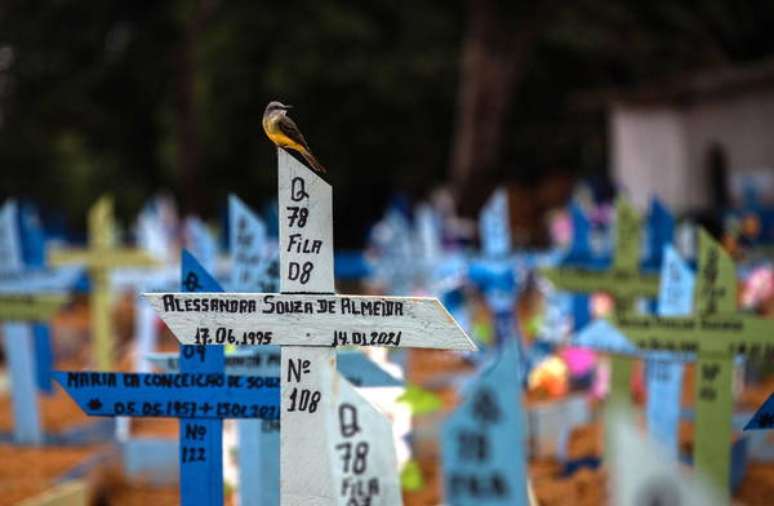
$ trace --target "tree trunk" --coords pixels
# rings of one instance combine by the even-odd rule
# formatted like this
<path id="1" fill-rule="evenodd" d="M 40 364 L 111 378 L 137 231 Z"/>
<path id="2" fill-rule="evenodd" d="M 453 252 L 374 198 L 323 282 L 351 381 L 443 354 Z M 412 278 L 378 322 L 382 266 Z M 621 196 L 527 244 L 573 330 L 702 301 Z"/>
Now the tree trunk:
<path id="1" fill-rule="evenodd" d="M 504 15 L 497 0 L 469 0 L 469 25 L 462 47 L 459 91 L 456 123 L 450 165 L 450 178 L 460 213 L 467 215 L 475 214 L 496 182 L 497 173 L 500 168 L 504 128 L 513 95 L 522 77 L 536 34 L 536 15 Z"/>

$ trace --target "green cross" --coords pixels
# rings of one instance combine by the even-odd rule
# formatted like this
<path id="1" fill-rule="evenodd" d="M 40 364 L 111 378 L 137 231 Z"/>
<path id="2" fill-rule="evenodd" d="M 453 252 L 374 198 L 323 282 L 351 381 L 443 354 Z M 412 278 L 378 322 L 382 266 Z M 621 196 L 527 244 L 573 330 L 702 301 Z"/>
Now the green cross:
<path id="1" fill-rule="evenodd" d="M 609 270 L 595 270 L 566 267 L 544 269 L 540 272 L 560 290 L 579 293 L 605 292 L 614 299 L 616 316 L 632 315 L 637 298 L 657 298 L 659 289 L 659 277 L 655 274 L 648 274 L 640 272 L 641 228 L 641 218 L 635 209 L 620 196 L 616 202 L 616 213 L 613 264 Z M 611 355 L 611 388 L 606 404 L 605 415 L 606 427 L 612 427 L 611 416 L 619 409 L 627 410 L 631 407 L 630 384 L 632 366 L 634 358 L 621 355 Z M 606 453 L 609 457 L 611 445 L 610 432 L 606 430 Z"/>
<path id="2" fill-rule="evenodd" d="M 732 376 L 734 356 L 738 354 L 751 355 L 771 353 L 774 349 L 774 321 L 737 312 L 737 285 L 735 265 L 726 252 L 703 229 L 699 235 L 699 259 L 695 291 L 696 311 L 694 315 L 685 317 L 663 317 L 624 315 L 616 315 L 612 321 L 632 343 L 644 351 L 659 350 L 678 352 L 693 352 L 697 353 L 696 412 L 694 454 L 695 467 L 721 491 L 729 492 L 732 427 Z"/>

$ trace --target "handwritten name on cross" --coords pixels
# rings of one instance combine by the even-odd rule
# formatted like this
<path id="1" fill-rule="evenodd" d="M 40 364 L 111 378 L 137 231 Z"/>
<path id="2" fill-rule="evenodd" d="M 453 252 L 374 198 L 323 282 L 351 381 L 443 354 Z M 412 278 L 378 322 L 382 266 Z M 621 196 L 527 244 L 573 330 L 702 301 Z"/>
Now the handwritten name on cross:
<path id="1" fill-rule="evenodd" d="M 259 418 L 269 422 L 278 420 L 280 393 L 278 378 L 255 376 L 250 377 L 224 374 L 224 358 L 223 347 L 181 346 L 180 372 L 168 374 L 98 372 L 87 371 L 56 372 L 56 379 L 83 410 L 91 416 L 168 417 L 180 419 L 180 503 L 187 506 L 223 504 L 222 420 L 228 418 Z M 221 287 L 188 253 L 184 251 L 182 266 L 183 288 L 189 290 L 207 290 L 212 293 Z"/>
<path id="2" fill-rule="evenodd" d="M 335 444 L 334 433 L 337 414 L 345 403 L 349 385 L 336 374 L 335 347 L 344 345 L 410 347 L 474 350 L 475 345 L 435 298 L 416 298 L 343 296 L 334 294 L 333 253 L 332 186 L 280 149 L 278 153 L 278 186 L 279 190 L 281 294 L 147 294 L 149 299 L 171 330 L 182 342 L 207 344 L 228 343 L 243 345 L 281 345 L 281 375 L 282 402 L 281 415 L 281 496 L 283 505 L 309 505 L 346 504 L 352 497 L 343 493 L 340 473 L 345 472 L 331 451 Z M 386 496 L 368 496 L 371 504 L 391 504 Z"/>
<path id="3" fill-rule="evenodd" d="M 737 312 L 736 270 L 732 258 L 702 229 L 699 234 L 699 255 L 695 295 L 695 311 L 692 316 L 671 317 L 665 316 L 654 317 L 617 314 L 613 320 L 616 327 L 640 350 L 658 350 L 697 354 L 696 413 L 694 460 L 696 468 L 713 482 L 718 490 L 729 491 L 732 427 L 732 373 L 735 354 L 750 355 L 771 354 L 774 349 L 774 321 Z"/>
<path id="4" fill-rule="evenodd" d="M 151 256 L 140 250 L 115 247 L 113 238 L 114 232 L 113 207 L 112 200 L 108 197 L 101 197 L 89 211 L 88 223 L 89 243 L 88 249 L 54 250 L 49 253 L 49 263 L 54 266 L 77 264 L 84 265 L 88 268 L 91 283 L 90 306 L 90 323 L 97 369 L 110 370 L 113 362 L 114 342 L 110 316 L 110 288 L 109 271 L 120 267 L 139 266 L 153 266 L 156 262 Z"/>

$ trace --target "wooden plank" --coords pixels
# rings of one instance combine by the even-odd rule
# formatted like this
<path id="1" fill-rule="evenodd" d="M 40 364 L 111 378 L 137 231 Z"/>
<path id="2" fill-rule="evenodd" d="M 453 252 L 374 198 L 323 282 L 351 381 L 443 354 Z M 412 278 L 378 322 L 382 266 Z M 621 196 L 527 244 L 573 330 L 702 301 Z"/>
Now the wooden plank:
<path id="1" fill-rule="evenodd" d="M 341 346 L 346 345 L 436 348 L 473 351 L 476 347 L 436 298 L 327 295 L 247 294 L 182 294 L 178 293 L 144 294 L 173 333 L 183 342 L 189 344 L 224 344 L 247 345 L 275 344 L 284 345 Z"/>
<path id="2" fill-rule="evenodd" d="M 10 370 L 9 375 L 11 380 L 14 427 L 14 442 L 18 444 L 31 445 L 42 445 L 44 441 L 44 435 L 39 414 L 36 384 L 36 367 L 33 350 L 32 327 L 22 323 L 5 323 L 2 330 L 7 363 Z"/>
<path id="3" fill-rule="evenodd" d="M 124 249 L 111 249 L 104 252 L 96 251 L 73 249 L 64 249 L 52 250 L 49 255 L 49 261 L 53 266 L 78 265 L 87 266 L 92 269 L 103 269 L 108 270 L 126 266 L 143 267 L 155 267 L 159 262 L 146 252 L 140 249 L 128 248 Z"/>
<path id="4" fill-rule="evenodd" d="M 66 372 L 56 371 L 53 376 L 85 413 L 91 416 L 113 416 L 195 418 L 213 419 L 232 418 L 276 418 L 276 408 L 279 398 L 278 382 L 276 378 L 234 376 L 211 373 L 171 373 L 165 374 L 76 371 Z"/>
<path id="5" fill-rule="evenodd" d="M 280 230 L 281 293 L 334 293 L 333 219 L 332 215 L 333 201 L 331 185 L 302 165 L 282 149 L 278 149 L 278 191 Z"/>
<path id="6" fill-rule="evenodd" d="M 26 321 L 24 322 L 37 321 L 44 322 L 52 318 L 68 300 L 68 296 L 61 294 L 17 294 L 13 295 L 0 295 L 0 320 L 5 321 Z"/>
<path id="7" fill-rule="evenodd" d="M 319 506 L 336 504 L 337 492 L 334 471 L 332 432 L 327 424 L 334 409 L 333 385 L 336 380 L 336 354 L 333 348 L 298 346 L 283 346 L 281 350 L 282 363 L 281 368 L 281 440 L 280 449 L 281 505 L 286 506 Z M 298 162 L 282 149 L 278 149 L 278 184 L 280 252 L 280 290 L 284 292 L 299 292 L 334 293 L 333 259 L 332 186 Z M 310 241 L 316 247 L 300 252 L 289 247 L 291 243 Z"/>

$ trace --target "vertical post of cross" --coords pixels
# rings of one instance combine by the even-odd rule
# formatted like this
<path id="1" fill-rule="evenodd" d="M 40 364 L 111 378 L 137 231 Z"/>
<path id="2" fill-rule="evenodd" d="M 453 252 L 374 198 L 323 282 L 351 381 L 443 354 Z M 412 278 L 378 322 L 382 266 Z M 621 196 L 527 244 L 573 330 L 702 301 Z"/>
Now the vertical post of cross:
<path id="1" fill-rule="evenodd" d="M 321 456 L 330 454 L 329 433 L 325 430 L 327 413 L 333 409 L 332 400 L 322 396 L 325 384 L 332 382 L 336 372 L 336 360 L 335 349 L 330 347 L 282 346 L 281 351 L 281 504 L 285 506 L 316 504 L 315 500 L 327 505 L 324 498 L 330 498 L 330 486 L 333 482 L 332 463 L 325 459 L 308 459 L 309 455 Z M 298 162 L 282 149 L 278 149 L 278 184 L 280 271 L 280 293 L 301 293 L 334 294 L 332 199 L 332 186 Z"/>
<path id="2" fill-rule="evenodd" d="M 730 450 L 732 438 L 732 376 L 735 354 L 699 346 L 696 368 L 696 412 L 694 446 L 694 463 L 696 468 L 702 470 L 726 495 L 730 489 Z M 734 315 L 737 310 L 736 270 L 732 260 L 705 232 L 700 231 L 698 269 L 696 280 L 696 312 L 700 317 L 721 314 Z"/>
<path id="3" fill-rule="evenodd" d="M 641 225 L 639 216 L 632 207 L 619 198 L 616 204 L 616 220 L 612 271 L 624 273 L 638 272 L 639 268 L 641 237 Z M 633 358 L 625 355 L 614 354 L 610 356 L 611 366 L 610 395 L 606 410 L 609 414 L 614 410 L 623 409 L 627 410 L 631 408 L 630 386 Z M 634 311 L 636 300 L 632 296 L 622 294 L 615 297 L 614 311 L 620 316 Z M 612 419 L 608 417 L 605 421 L 612 423 Z"/>
<path id="4" fill-rule="evenodd" d="M 112 331 L 110 321 L 110 284 L 108 273 L 105 269 L 90 268 L 89 272 L 92 285 L 92 293 L 90 299 L 90 316 L 92 324 L 96 363 L 99 369 L 108 369 L 112 364 Z M 104 251 L 111 247 L 114 233 L 112 221 L 112 201 L 102 198 L 89 213 L 88 220 L 89 248 L 98 251 Z"/>

